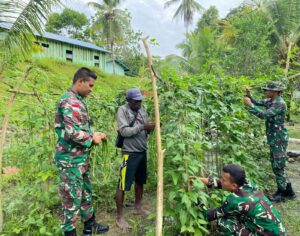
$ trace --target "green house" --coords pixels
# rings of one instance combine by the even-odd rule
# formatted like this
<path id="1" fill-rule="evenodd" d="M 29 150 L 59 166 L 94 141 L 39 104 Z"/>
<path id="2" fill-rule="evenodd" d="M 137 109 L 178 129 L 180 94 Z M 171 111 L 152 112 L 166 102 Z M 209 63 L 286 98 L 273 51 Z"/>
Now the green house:
<path id="1" fill-rule="evenodd" d="M 70 61 L 70 62 L 83 64 L 90 67 L 94 66 L 99 68 L 99 69 L 108 73 L 113 73 L 113 64 L 111 59 L 107 59 L 107 56 L 110 52 L 101 47 L 88 42 L 86 42 L 47 32 L 44 32 L 42 36 L 37 33 L 36 34 L 35 44 L 38 46 L 38 53 L 34 54 L 34 57 L 45 57 L 59 59 L 65 61 Z M 115 74 L 120 75 L 127 75 L 132 76 L 128 67 L 120 61 L 116 59 L 115 64 Z M 0 24 L 0 40 L 4 38 L 6 31 L 10 29 L 10 25 L 6 25 Z"/>
<path id="2" fill-rule="evenodd" d="M 129 75 L 129 69 L 123 62 L 119 60 L 115 60 L 115 74 L 122 75 Z M 113 72 L 113 61 L 111 59 L 107 59 L 106 62 L 106 67 L 105 71 L 112 74 Z"/>
<path id="3" fill-rule="evenodd" d="M 105 72 L 106 66 L 106 54 L 109 52 L 104 49 L 91 43 L 85 42 L 78 40 L 47 32 L 44 32 L 43 37 L 37 34 L 35 44 L 39 45 L 41 49 L 39 53 L 35 54 L 35 57 L 47 57 L 59 59 L 76 63 L 84 64 L 88 66 L 95 66 L 99 68 Z"/>

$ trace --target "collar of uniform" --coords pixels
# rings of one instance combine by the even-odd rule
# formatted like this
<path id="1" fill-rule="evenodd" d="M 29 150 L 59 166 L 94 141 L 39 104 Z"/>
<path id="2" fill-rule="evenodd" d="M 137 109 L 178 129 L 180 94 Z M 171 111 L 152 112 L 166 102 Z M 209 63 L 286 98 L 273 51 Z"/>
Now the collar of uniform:
<path id="1" fill-rule="evenodd" d="M 66 90 L 74 94 L 76 98 L 80 99 L 78 100 L 83 100 L 83 97 L 73 91 L 71 87 Z"/>
<path id="2" fill-rule="evenodd" d="M 282 101 L 282 100 L 281 96 L 278 96 L 275 98 L 276 99 L 271 102 L 273 103 L 277 103 Z"/>

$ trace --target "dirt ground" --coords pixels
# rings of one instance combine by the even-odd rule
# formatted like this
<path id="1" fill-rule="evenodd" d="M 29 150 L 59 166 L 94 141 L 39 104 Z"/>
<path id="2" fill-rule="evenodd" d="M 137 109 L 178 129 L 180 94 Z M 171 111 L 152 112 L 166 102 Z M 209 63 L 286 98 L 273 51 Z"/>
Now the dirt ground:
<path id="1" fill-rule="evenodd" d="M 141 236 L 145 235 L 144 231 L 143 230 L 144 228 L 151 225 L 155 225 L 155 219 L 151 220 L 148 220 L 147 217 L 139 216 L 137 216 L 132 213 L 133 211 L 134 202 L 131 196 L 129 196 L 125 201 L 125 207 L 124 209 L 125 217 L 130 225 L 130 229 L 126 232 L 125 232 L 121 230 L 116 226 L 115 219 L 116 210 L 112 212 L 101 212 L 97 209 L 97 219 L 102 223 L 108 224 L 110 227 L 110 231 L 102 235 L 109 236 L 116 236 L 120 235 L 129 236 Z M 152 200 L 157 196 L 155 192 L 153 193 L 146 193 L 145 196 L 144 203 L 145 209 L 149 210 L 151 213 L 155 213 L 156 208 L 155 203 L 156 202 Z M 150 196 L 152 197 L 151 201 Z M 153 194 L 155 195 L 153 196 L 151 195 Z"/>

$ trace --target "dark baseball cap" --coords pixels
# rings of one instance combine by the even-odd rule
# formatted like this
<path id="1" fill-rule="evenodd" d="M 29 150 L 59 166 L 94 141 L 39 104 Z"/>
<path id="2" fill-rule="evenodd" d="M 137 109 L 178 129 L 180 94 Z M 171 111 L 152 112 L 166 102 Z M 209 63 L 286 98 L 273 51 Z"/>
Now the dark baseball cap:
<path id="1" fill-rule="evenodd" d="M 132 99 L 138 101 L 143 100 L 144 97 L 142 95 L 141 90 L 134 88 L 132 88 L 128 90 L 127 93 L 127 97 L 128 99 Z"/>

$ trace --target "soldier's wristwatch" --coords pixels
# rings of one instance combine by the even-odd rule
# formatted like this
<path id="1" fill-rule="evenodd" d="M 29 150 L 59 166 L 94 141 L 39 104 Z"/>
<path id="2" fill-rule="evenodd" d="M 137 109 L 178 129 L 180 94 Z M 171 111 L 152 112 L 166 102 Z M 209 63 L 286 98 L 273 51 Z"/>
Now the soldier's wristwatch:
<path id="1" fill-rule="evenodd" d="M 214 178 L 211 176 L 209 176 L 208 179 L 208 185 L 207 183 L 208 188 L 213 188 L 214 186 Z"/>

